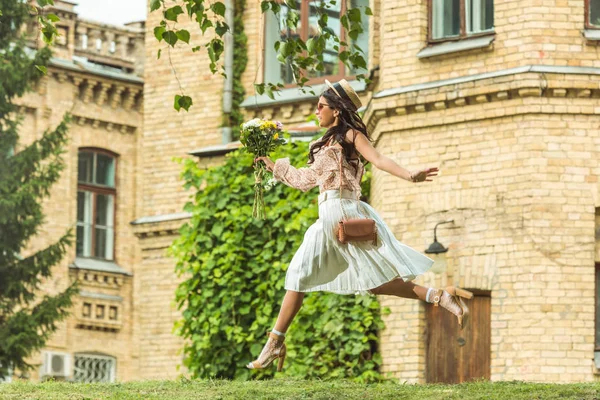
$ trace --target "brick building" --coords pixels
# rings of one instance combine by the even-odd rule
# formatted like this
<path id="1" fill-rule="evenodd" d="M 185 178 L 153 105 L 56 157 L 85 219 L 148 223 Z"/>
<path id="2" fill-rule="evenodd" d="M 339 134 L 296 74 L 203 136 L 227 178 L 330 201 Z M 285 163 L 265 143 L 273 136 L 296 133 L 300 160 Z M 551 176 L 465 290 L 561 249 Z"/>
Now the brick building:
<path id="1" fill-rule="evenodd" d="M 423 251 L 431 244 L 436 224 L 438 239 L 449 251 L 435 255 L 434 270 L 418 280 L 424 285 L 456 285 L 475 290 L 470 327 L 460 333 L 449 316 L 419 302 L 383 297 L 382 304 L 392 309 L 380 338 L 385 371 L 405 382 L 460 381 L 475 378 L 561 382 L 594 381 L 600 364 L 600 336 L 595 326 L 599 272 L 600 193 L 598 184 L 600 141 L 600 60 L 598 56 L 600 2 L 564 0 L 412 0 L 408 1 L 352 0 L 343 6 L 371 5 L 374 15 L 368 18 L 368 32 L 358 39 L 367 54 L 372 84 L 351 81 L 363 99 L 364 117 L 380 151 L 410 169 L 438 165 L 441 175 L 431 184 L 413 185 L 373 169 L 371 201 L 402 242 Z M 234 148 L 221 124 L 224 79 L 209 73 L 207 57 L 186 46 L 170 51 L 180 83 L 196 102 L 187 113 L 172 110 L 172 97 L 180 89 L 166 57 L 156 60 L 157 51 L 165 46 L 154 39 L 153 30 L 161 18 L 150 12 L 145 30 L 102 26 L 79 21 L 64 1 L 61 22 L 69 34 L 38 92 L 23 99 L 24 134 L 34 138 L 43 127 L 55 125 L 65 110 L 74 110 L 69 166 L 48 205 L 48 232 L 62 232 L 79 219 L 78 247 L 66 264 L 57 268 L 54 283 L 70 274 L 84 280 L 84 288 L 71 317 L 46 350 L 69 355 L 71 365 L 84 376 L 92 363 L 119 380 L 177 377 L 182 341 L 171 333 L 178 314 L 172 306 L 175 286 L 174 262 L 164 254 L 187 215 L 181 211 L 187 197 L 178 178 L 180 167 L 171 159 L 193 153 L 203 165 L 219 164 L 222 155 Z M 290 83 L 288 71 L 274 63 L 270 45 L 280 33 L 276 19 L 261 14 L 259 0 L 247 1 L 244 21 L 249 60 L 242 82 L 249 94 L 253 83 L 268 79 Z M 288 87 L 275 100 L 249 95 L 242 105 L 247 117 L 276 118 L 290 126 L 302 125 L 314 109 L 316 97 Z M 113 258 L 106 244 L 96 254 L 97 238 L 86 236 L 86 205 L 98 204 L 100 196 L 115 208 L 111 225 Z M 104 175 L 113 177 L 114 186 L 98 188 L 81 173 L 89 165 L 104 165 Z M 329 80 L 356 75 L 327 55 L 326 73 Z M 307 37 L 314 12 L 308 1 L 301 1 L 301 13 L 307 25 L 297 33 Z M 193 44 L 202 43 L 194 24 L 189 23 Z M 324 75 L 312 80 L 314 92 L 321 92 Z M 101 43 L 97 52 L 81 49 L 84 34 L 89 47 Z M 330 26 L 335 27 L 339 11 L 330 9 Z M 109 230 L 106 223 L 93 229 Z"/>

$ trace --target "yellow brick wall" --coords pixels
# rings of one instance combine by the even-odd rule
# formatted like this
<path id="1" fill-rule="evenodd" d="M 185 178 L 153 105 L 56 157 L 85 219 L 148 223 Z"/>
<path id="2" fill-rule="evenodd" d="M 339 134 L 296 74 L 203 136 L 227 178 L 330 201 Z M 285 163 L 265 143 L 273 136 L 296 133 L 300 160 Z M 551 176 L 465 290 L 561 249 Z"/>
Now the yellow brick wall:
<path id="1" fill-rule="evenodd" d="M 425 249 L 433 239 L 433 227 L 438 222 L 454 219 L 454 224 L 438 231 L 439 240 L 450 249 L 447 270 L 438 275 L 427 274 L 417 281 L 428 286 L 452 285 L 492 291 L 492 353 L 491 380 L 586 381 L 593 380 L 592 365 L 594 346 L 594 256 L 595 201 L 593 194 L 598 191 L 597 177 L 599 170 L 597 148 L 600 138 L 595 129 L 598 117 L 594 99 L 526 97 L 484 104 L 381 118 L 377 126 L 378 146 L 382 152 L 410 168 L 438 166 L 441 173 L 434 183 L 423 185 L 412 185 L 375 170 L 372 185 L 372 201 L 400 240 L 418 249 Z M 423 382 L 424 354 L 410 334 L 422 329 L 423 309 L 401 300 L 385 299 L 382 303 L 391 307 L 392 313 L 386 317 L 386 329 L 382 334 L 385 369 L 402 380 Z M 549 78 L 551 87 L 565 84 L 560 74 Z M 407 364 L 403 360 L 408 356 L 413 362 Z"/>
<path id="2" fill-rule="evenodd" d="M 438 80 L 493 71 L 530 64 L 596 67 L 600 66 L 595 46 L 587 44 L 581 32 L 584 28 L 584 1 L 557 0 L 520 2 L 513 0 L 494 0 L 494 14 L 495 38 L 491 48 L 484 50 L 478 49 L 469 51 L 422 59 L 416 57 L 419 51 L 427 46 L 428 19 L 427 14 L 427 0 L 415 0 L 413 1 L 392 1 L 382 2 L 381 9 L 382 20 L 381 40 L 384 44 L 380 58 L 381 78 L 377 89 L 385 89 Z"/>

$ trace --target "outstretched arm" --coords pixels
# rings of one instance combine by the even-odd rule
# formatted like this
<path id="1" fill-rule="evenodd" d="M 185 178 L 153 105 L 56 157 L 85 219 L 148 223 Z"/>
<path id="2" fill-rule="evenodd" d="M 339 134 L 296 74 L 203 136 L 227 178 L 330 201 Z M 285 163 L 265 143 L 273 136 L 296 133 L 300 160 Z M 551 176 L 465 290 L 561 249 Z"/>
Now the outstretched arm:
<path id="1" fill-rule="evenodd" d="M 428 168 L 421 170 L 412 172 L 399 165 L 395 161 L 380 153 L 371 145 L 370 141 L 362 134 L 353 130 L 349 130 L 346 135 L 346 141 L 353 142 L 356 135 L 355 143 L 357 151 L 367 160 L 376 167 L 397 177 L 408 181 L 415 182 L 432 181 L 431 177 L 436 176 L 438 171 L 438 167 Z"/>
<path id="2" fill-rule="evenodd" d="M 272 172 L 275 179 L 291 187 L 299 189 L 305 192 L 317 186 L 317 173 L 311 168 L 296 168 L 290 165 L 289 158 L 278 159 L 274 162 L 267 157 L 257 157 L 255 162 L 263 161 L 267 169 Z"/>

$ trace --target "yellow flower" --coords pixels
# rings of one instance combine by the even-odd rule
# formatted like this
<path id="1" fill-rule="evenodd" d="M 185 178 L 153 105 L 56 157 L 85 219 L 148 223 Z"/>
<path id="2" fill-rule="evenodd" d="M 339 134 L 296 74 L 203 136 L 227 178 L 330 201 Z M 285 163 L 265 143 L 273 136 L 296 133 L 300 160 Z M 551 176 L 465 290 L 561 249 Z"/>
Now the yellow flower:
<path id="1" fill-rule="evenodd" d="M 278 139 L 279 135 L 278 137 L 278 133 L 276 133 L 273 137 L 275 140 Z"/>

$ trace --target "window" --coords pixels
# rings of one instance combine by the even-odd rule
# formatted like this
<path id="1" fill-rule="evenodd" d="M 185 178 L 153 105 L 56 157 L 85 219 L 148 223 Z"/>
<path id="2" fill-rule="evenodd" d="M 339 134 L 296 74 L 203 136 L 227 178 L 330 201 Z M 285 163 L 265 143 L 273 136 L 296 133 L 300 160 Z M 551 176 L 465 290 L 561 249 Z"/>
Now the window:
<path id="1" fill-rule="evenodd" d="M 106 382 L 110 383 L 115 381 L 116 373 L 116 360 L 114 357 L 90 354 L 76 354 L 74 358 L 74 381 L 79 382 L 87 383 Z"/>
<path id="2" fill-rule="evenodd" d="M 102 41 L 99 37 L 97 40 L 96 38 L 96 50 L 99 51 L 102 49 Z"/>
<path id="3" fill-rule="evenodd" d="M 97 151 L 83 150 L 79 152 L 78 163 L 77 224 L 76 254 L 82 257 L 92 257 L 109 260 L 113 260 L 114 244 L 114 217 L 116 190 L 115 185 L 115 169 L 116 159 L 113 155 Z"/>
<path id="4" fill-rule="evenodd" d="M 600 0 L 585 0 L 585 4 L 586 8 L 585 10 L 586 18 L 586 28 L 600 29 Z"/>
<path id="5" fill-rule="evenodd" d="M 493 17 L 494 9 L 493 0 L 430 0 L 430 16 L 429 20 L 430 32 L 430 41 L 436 41 L 458 39 L 485 34 L 493 33 Z"/>
<path id="6" fill-rule="evenodd" d="M 116 49 L 116 43 L 114 40 L 110 42 L 110 46 L 109 49 L 110 53 L 115 53 Z"/>
<path id="7" fill-rule="evenodd" d="M 88 45 L 88 38 L 87 34 L 83 34 L 82 36 L 81 34 L 81 45 L 82 49 L 87 49 Z"/>
<path id="8" fill-rule="evenodd" d="M 295 83 L 291 68 L 287 65 L 281 64 L 277 59 L 277 52 L 274 47 L 275 42 L 290 37 L 299 37 L 305 41 L 318 34 L 319 4 L 325 4 L 329 7 L 324 9 L 328 17 L 327 26 L 333 30 L 341 40 L 350 40 L 345 37 L 345 32 L 339 19 L 347 7 L 360 9 L 364 30 L 353 43 L 359 46 L 364 52 L 363 56 L 367 61 L 369 37 L 368 33 L 369 21 L 364 9 L 369 5 L 369 0 L 343 0 L 333 3 L 329 1 L 297 0 L 299 16 L 299 21 L 296 31 L 285 27 L 286 16 L 290 9 L 284 4 L 281 5 L 281 10 L 278 18 L 271 12 L 266 13 L 265 42 L 265 81 L 275 83 L 280 82 L 286 84 Z M 339 60 L 338 51 L 334 49 L 334 41 L 330 40 L 323 55 L 324 71 L 311 72 L 305 76 L 311 80 L 307 84 L 321 83 L 325 79 L 334 80 L 368 72 L 364 70 L 347 70 L 346 66 Z"/>

